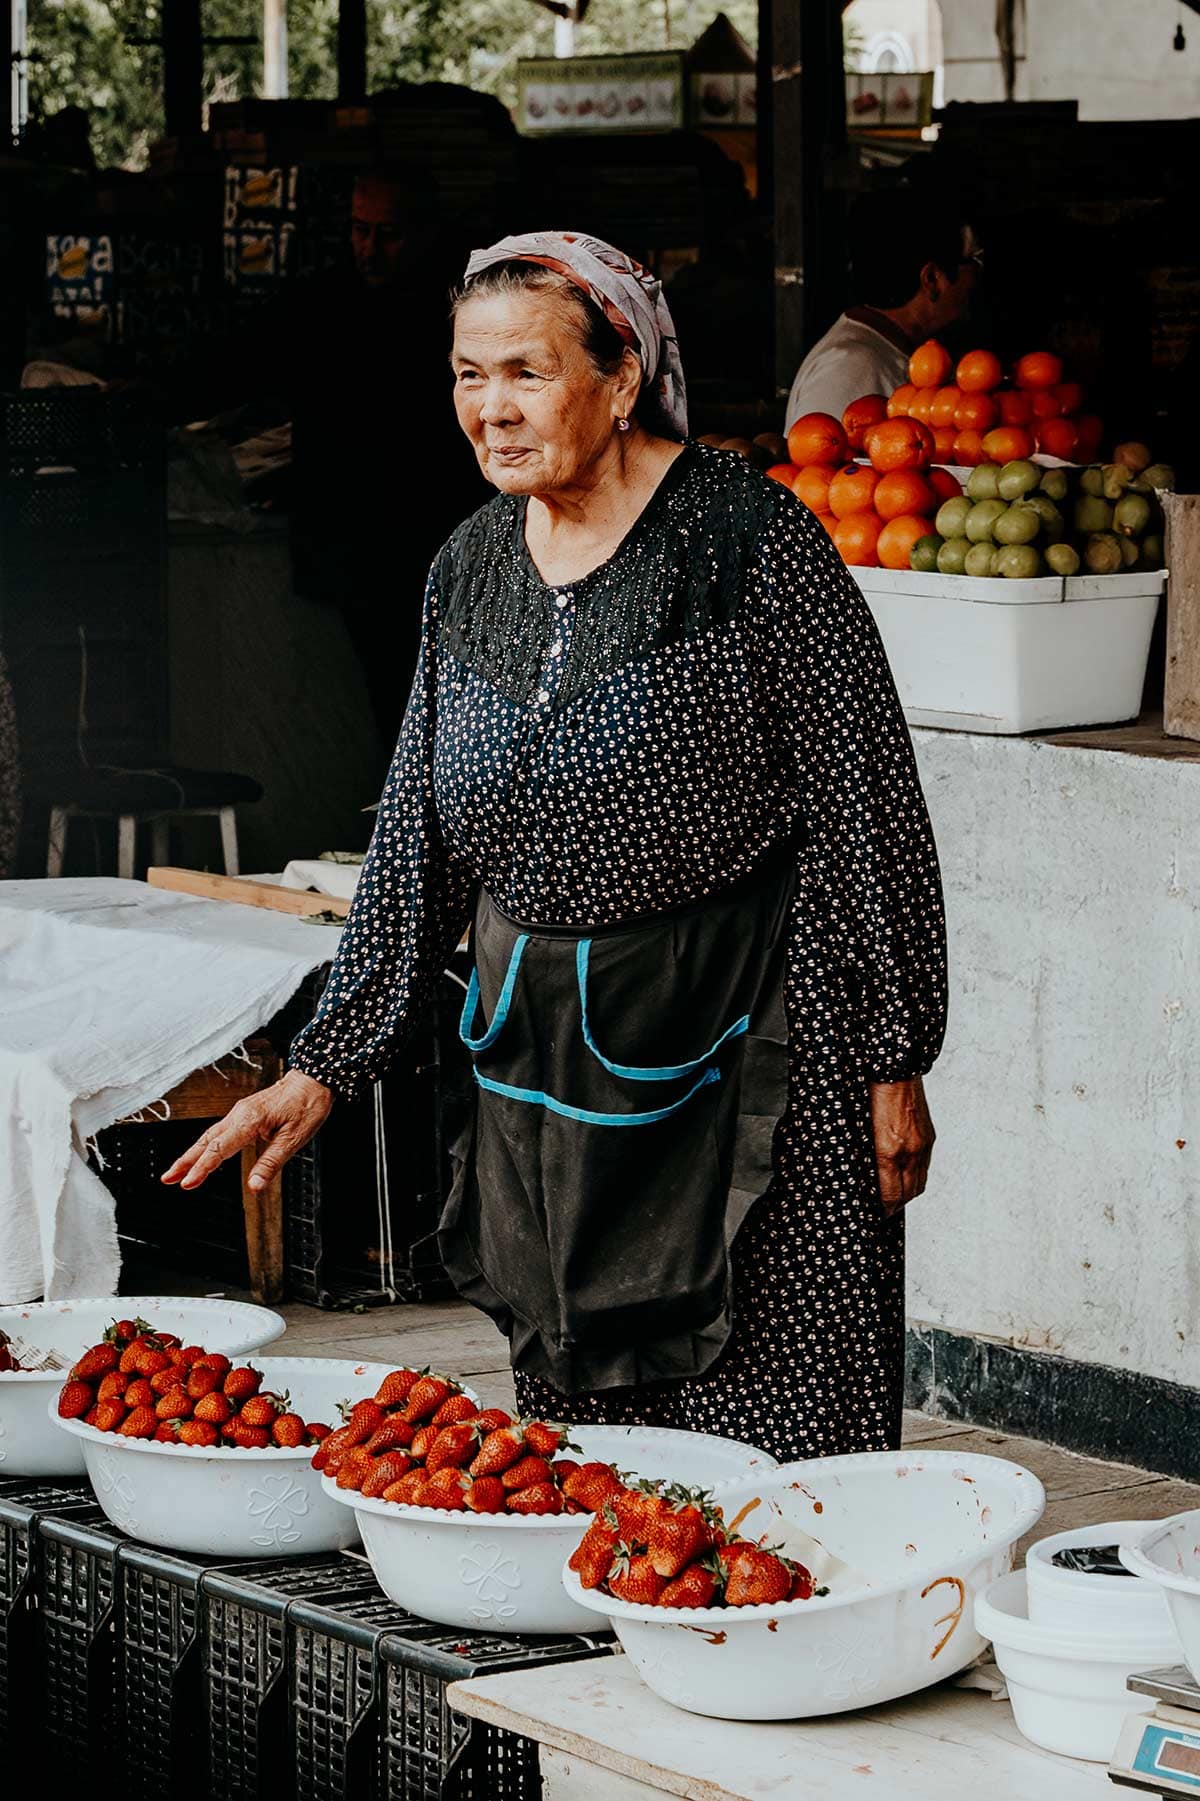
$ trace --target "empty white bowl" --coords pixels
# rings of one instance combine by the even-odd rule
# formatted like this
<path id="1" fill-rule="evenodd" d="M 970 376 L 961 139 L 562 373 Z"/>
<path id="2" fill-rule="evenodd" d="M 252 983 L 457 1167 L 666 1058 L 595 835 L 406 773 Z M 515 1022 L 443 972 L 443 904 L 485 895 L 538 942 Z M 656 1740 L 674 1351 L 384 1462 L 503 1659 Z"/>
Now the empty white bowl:
<path id="1" fill-rule="evenodd" d="M 115 1319 L 141 1317 L 161 1330 L 178 1335 L 185 1344 L 202 1344 L 206 1349 L 236 1358 L 271 1343 L 285 1331 L 284 1318 L 268 1308 L 219 1298 L 120 1296 L 0 1307 L 0 1329 L 42 1355 L 57 1354 L 66 1366 L 55 1372 L 0 1372 L 0 1477 L 82 1477 L 86 1471 L 81 1449 L 72 1439 L 54 1430 L 47 1417 L 47 1398 L 57 1397 L 70 1368 L 88 1348 L 99 1341 Z"/>
<path id="2" fill-rule="evenodd" d="M 592 1614 L 564 1591 L 560 1572 L 592 1521 L 589 1514 L 532 1517 L 454 1513 L 371 1499 L 323 1480 L 327 1497 L 354 1511 L 365 1548 L 381 1587 L 393 1600 L 421 1617 L 466 1629 L 545 1633 L 587 1631 L 595 1626 Z M 757 1468 L 773 1468 L 773 1461 L 764 1453 L 733 1440 L 661 1428 L 572 1425 L 568 1431 L 582 1461 L 603 1461 L 640 1477 L 660 1477 L 723 1492 L 723 1485 Z"/>
<path id="3" fill-rule="evenodd" d="M 1126 1716 L 1150 1710 L 1149 1700 L 1127 1690 L 1128 1676 L 1175 1663 L 1179 1647 L 1168 1622 L 1149 1634 L 1066 1631 L 1035 1623 L 1028 1619 L 1025 1571 L 1015 1571 L 999 1580 L 975 1601 L 975 1624 L 981 1636 L 992 1641 L 998 1666 L 1005 1678 L 1016 1724 L 1030 1742 L 1058 1754 L 1105 1763 L 1111 1758 Z"/>
<path id="4" fill-rule="evenodd" d="M 312 1468 L 313 1447 L 253 1449 L 170 1445 L 103 1433 L 79 1420 L 59 1420 L 50 1401 L 53 1424 L 78 1444 L 99 1505 L 117 1528 L 150 1545 L 202 1555 L 236 1557 L 308 1554 L 339 1549 L 356 1542 L 355 1517 L 329 1499 L 319 1473 Z M 373 1394 L 393 1366 L 336 1359 L 270 1358 L 253 1360 L 267 1390 L 290 1394 L 292 1408 L 307 1421 L 338 1425 L 338 1402 Z"/>
<path id="5" fill-rule="evenodd" d="M 1188 1669 L 1196 1681 L 1200 1681 L 1200 1510 L 1190 1510 L 1148 1527 L 1138 1543 L 1121 1545 L 1121 1561 L 1135 1574 L 1156 1584 L 1164 1594 Z"/>
<path id="6" fill-rule="evenodd" d="M 1014 1543 L 1039 1519 L 1045 1500 L 1042 1484 L 1028 1470 L 999 1458 L 915 1450 L 845 1456 L 781 1466 L 761 1478 L 724 1485 L 719 1496 L 727 1521 L 748 1538 L 783 1548 L 804 1563 L 813 1558 L 812 1539 L 838 1564 L 819 1572 L 831 1593 L 809 1600 L 743 1608 L 671 1609 L 632 1605 L 583 1587 L 572 1570 L 562 1572 L 566 1592 L 579 1606 L 608 1617 L 627 1655 L 654 1693 L 689 1712 L 729 1719 L 774 1720 L 828 1715 L 883 1703 L 950 1677 L 971 1662 L 984 1646 L 971 1617 L 975 1596 L 1011 1564 Z"/>
<path id="7" fill-rule="evenodd" d="M 1086 1547 L 1136 1545 L 1151 1528 L 1153 1521 L 1117 1521 L 1073 1528 L 1038 1541 L 1028 1549 L 1026 1560 L 1028 1618 L 1031 1624 L 1071 1632 L 1091 1632 L 1101 1636 L 1120 1634 L 1144 1637 L 1165 1633 L 1174 1636 L 1164 1592 L 1157 1584 L 1122 1573 L 1115 1575 L 1061 1568 L 1053 1561 L 1058 1552 Z"/>

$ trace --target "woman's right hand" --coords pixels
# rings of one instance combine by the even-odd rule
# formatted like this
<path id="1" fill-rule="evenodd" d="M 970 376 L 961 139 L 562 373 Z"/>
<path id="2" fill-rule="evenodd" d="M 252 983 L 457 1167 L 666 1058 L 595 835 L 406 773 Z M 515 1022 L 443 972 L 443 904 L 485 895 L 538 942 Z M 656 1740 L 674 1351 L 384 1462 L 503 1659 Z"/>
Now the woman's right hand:
<path id="1" fill-rule="evenodd" d="M 330 1112 L 334 1098 L 329 1088 L 299 1070 L 290 1070 L 273 1086 L 239 1101 L 225 1117 L 215 1122 L 161 1177 L 162 1182 L 189 1190 L 198 1187 L 228 1158 L 258 1144 L 265 1146 L 249 1177 L 249 1188 L 260 1191 L 276 1178 L 286 1162 L 314 1136 Z"/>

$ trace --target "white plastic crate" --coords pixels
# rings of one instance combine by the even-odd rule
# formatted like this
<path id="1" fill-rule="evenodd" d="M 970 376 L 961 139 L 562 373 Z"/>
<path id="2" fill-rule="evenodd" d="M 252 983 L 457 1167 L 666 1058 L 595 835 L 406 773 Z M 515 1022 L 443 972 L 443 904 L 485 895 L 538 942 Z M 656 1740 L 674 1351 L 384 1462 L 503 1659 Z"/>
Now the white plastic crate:
<path id="1" fill-rule="evenodd" d="M 1167 571 L 1011 580 L 857 568 L 853 572 L 879 626 L 907 720 L 913 725 L 995 734 L 1119 722 L 1138 716 L 1153 626 Z"/>

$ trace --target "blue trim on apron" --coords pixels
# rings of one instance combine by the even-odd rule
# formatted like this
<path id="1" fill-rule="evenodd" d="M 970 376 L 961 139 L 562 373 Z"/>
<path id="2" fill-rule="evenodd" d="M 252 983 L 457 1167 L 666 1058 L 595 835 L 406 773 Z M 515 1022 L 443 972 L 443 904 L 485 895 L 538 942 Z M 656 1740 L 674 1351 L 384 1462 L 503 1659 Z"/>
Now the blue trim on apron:
<path id="1" fill-rule="evenodd" d="M 475 1070 L 475 1081 L 483 1089 L 516 1101 L 541 1106 L 560 1117 L 581 1123 L 608 1127 L 646 1125 L 664 1120 L 679 1110 L 701 1089 L 721 1080 L 721 1070 L 711 1066 L 690 1090 L 674 1103 L 656 1110 L 625 1114 L 604 1113 L 573 1107 L 541 1092 L 512 1086 L 485 1077 Z"/>
<path id="2" fill-rule="evenodd" d="M 703 1067 L 727 1041 L 749 1031 L 750 1015 L 746 1014 L 729 1026 L 706 1052 L 687 1062 L 673 1066 L 647 1067 L 627 1066 L 608 1059 L 597 1046 L 592 1035 L 588 1014 L 587 993 L 591 939 L 580 939 L 576 949 L 576 965 L 584 1042 L 591 1053 L 608 1072 L 622 1078 L 637 1081 L 667 1081 L 680 1079 Z M 660 1114 L 646 1117 L 664 1117 Z"/>
<path id="3" fill-rule="evenodd" d="M 529 941 L 529 934 L 521 934 L 514 943 L 493 1020 L 482 1036 L 473 1039 L 470 1035 L 480 1000 L 480 986 L 477 968 L 473 966 L 459 1026 L 460 1041 L 473 1053 L 479 1053 L 491 1047 L 496 1041 L 507 1020 L 517 976 L 525 949 Z"/>

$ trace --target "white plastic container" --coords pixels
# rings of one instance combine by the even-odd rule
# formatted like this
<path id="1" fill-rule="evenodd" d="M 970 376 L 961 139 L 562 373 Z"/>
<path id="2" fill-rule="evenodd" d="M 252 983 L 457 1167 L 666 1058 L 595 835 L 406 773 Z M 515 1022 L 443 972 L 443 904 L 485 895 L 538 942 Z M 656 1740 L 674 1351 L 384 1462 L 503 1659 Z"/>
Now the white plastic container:
<path id="1" fill-rule="evenodd" d="M 1014 1544 L 1041 1516 L 1046 1496 L 1036 1476 L 1007 1460 L 942 1451 L 914 1451 L 840 1456 L 782 1466 L 756 1481 L 731 1483 L 719 1493 L 726 1520 L 747 1537 L 802 1552 L 795 1535 L 805 1533 L 855 1571 L 831 1582 L 827 1597 L 742 1608 L 672 1609 L 628 1604 L 581 1585 L 574 1571 L 563 1569 L 564 1588 L 579 1605 L 609 1618 L 623 1648 L 650 1689 L 680 1709 L 719 1718 L 762 1721 L 820 1716 L 877 1705 L 945 1680 L 968 1665 L 984 1647 L 973 1621 L 974 1598 L 1011 1566 Z"/>
<path id="2" fill-rule="evenodd" d="M 1133 1573 L 1157 1584 L 1164 1593 L 1187 1666 L 1194 1679 L 1200 1683 L 1200 1510 L 1191 1510 L 1149 1527 L 1138 1544 L 1121 1546 L 1121 1560 Z"/>
<path id="3" fill-rule="evenodd" d="M 357 1542 L 355 1516 L 329 1498 L 319 1472 L 312 1468 L 313 1447 L 248 1449 L 225 1446 L 211 1449 L 124 1438 L 56 1417 L 53 1398 L 49 1410 L 55 1428 L 79 1445 L 99 1505 L 115 1526 L 142 1542 L 172 1550 L 217 1557 L 259 1557 L 308 1554 L 340 1549 Z M 290 1395 L 292 1407 L 307 1421 L 338 1424 L 337 1403 L 374 1393 L 393 1366 L 337 1359 L 255 1358 L 265 1389 Z"/>
<path id="4" fill-rule="evenodd" d="M 593 1630 L 594 1616 L 564 1591 L 560 1572 L 591 1522 L 591 1514 L 532 1517 L 454 1513 L 367 1498 L 323 1479 L 325 1496 L 354 1510 L 365 1548 L 380 1585 L 393 1600 L 421 1617 L 466 1629 L 547 1633 Z M 774 1460 L 762 1452 L 733 1440 L 662 1428 L 571 1425 L 570 1436 L 585 1461 L 612 1462 L 620 1471 L 723 1491 L 722 1485 L 756 1468 L 774 1469 Z"/>
<path id="5" fill-rule="evenodd" d="M 1162 1634 L 1175 1637 L 1164 1592 L 1156 1583 L 1120 1574 L 1112 1575 L 1061 1568 L 1052 1561 L 1058 1552 L 1083 1547 L 1137 1545 L 1154 1523 L 1143 1521 L 1117 1521 L 1070 1529 L 1039 1541 L 1029 1548 L 1026 1559 L 1028 1618 L 1033 1625 L 1071 1632 L 1086 1632 L 1101 1636 L 1147 1637 Z"/>
<path id="6" fill-rule="evenodd" d="M 123 1296 L 14 1305 L 0 1308 L 0 1329 L 42 1355 L 56 1353 L 66 1366 L 54 1372 L 0 1372 L 0 1479 L 12 1476 L 82 1478 L 86 1470 L 81 1447 L 71 1438 L 55 1430 L 47 1415 L 47 1400 L 56 1399 L 70 1368 L 90 1346 L 98 1342 L 116 1318 L 143 1318 L 161 1330 L 178 1335 L 185 1344 L 203 1344 L 206 1349 L 237 1358 L 273 1342 L 286 1330 L 282 1316 L 264 1307 L 217 1298 Z"/>
<path id="7" fill-rule="evenodd" d="M 997 1663 L 1005 1678 L 1017 1727 L 1030 1742 L 1058 1754 L 1099 1762 L 1110 1760 L 1126 1716 L 1149 1711 L 1148 1699 L 1128 1691 L 1128 1676 L 1174 1663 L 1178 1655 L 1177 1641 L 1169 1628 L 1141 1636 L 1130 1633 L 1111 1635 L 1087 1631 L 1069 1632 L 1030 1622 L 1027 1612 L 1026 1579 L 1024 1570 L 1005 1575 L 976 1600 L 975 1625 L 980 1635 L 993 1643 Z"/>
<path id="8" fill-rule="evenodd" d="M 997 734 L 1117 722 L 1139 714 L 1151 636 L 1166 572 L 1011 580 L 857 568 L 852 570 L 878 624 L 907 719 L 911 725 Z"/>

